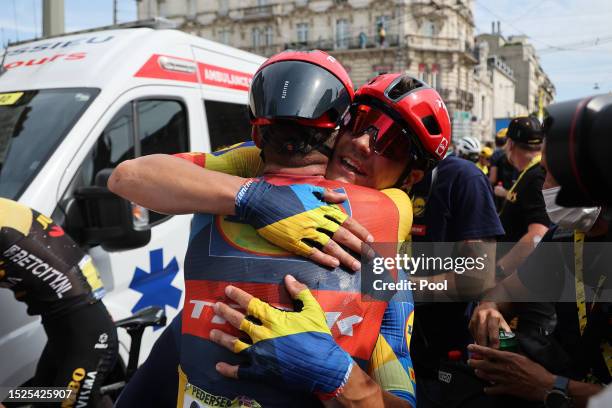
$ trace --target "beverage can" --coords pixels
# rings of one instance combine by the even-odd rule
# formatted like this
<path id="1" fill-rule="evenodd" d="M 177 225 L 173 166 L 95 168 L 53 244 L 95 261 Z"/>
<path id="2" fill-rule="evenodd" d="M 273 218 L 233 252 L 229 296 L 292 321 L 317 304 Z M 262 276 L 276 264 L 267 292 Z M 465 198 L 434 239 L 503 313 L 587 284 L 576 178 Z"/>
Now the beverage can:
<path id="1" fill-rule="evenodd" d="M 514 352 L 515 353 L 519 351 L 518 341 L 515 334 L 512 332 L 507 332 L 502 329 L 499 329 L 499 336 L 500 344 L 499 349 L 502 351 Z"/>

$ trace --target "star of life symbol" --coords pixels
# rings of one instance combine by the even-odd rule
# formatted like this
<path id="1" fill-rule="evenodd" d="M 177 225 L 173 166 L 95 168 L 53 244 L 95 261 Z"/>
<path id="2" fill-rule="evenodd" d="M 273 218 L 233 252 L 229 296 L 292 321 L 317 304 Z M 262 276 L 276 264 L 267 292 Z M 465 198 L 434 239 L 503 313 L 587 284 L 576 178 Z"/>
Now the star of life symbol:
<path id="1" fill-rule="evenodd" d="M 341 335 L 348 336 L 353 336 L 354 331 L 353 326 L 360 324 L 363 320 L 362 316 L 354 315 L 339 319 L 343 312 L 337 312 L 333 311 L 331 312 L 325 312 L 327 325 L 330 330 L 336 325 Z M 215 303 L 201 300 L 190 300 L 189 303 L 194 305 L 190 318 L 199 319 L 204 308 L 205 307 L 214 307 Z M 215 314 L 211 321 L 214 324 L 222 325 L 227 323 L 226 319 Z M 235 309 L 239 309 L 241 307 L 237 304 L 229 304 L 229 306 Z M 274 306 L 282 310 L 290 311 L 290 309 L 284 307 Z"/>
<path id="2" fill-rule="evenodd" d="M 157 306 L 161 307 L 170 306 L 178 309 L 182 291 L 172 285 L 172 281 L 179 271 L 178 261 L 174 256 L 168 263 L 164 263 L 163 248 L 151 250 L 149 254 L 150 262 L 149 272 L 136 266 L 129 288 L 133 290 L 140 292 L 142 296 L 132 309 L 132 313 L 142 309 L 148 306 Z M 155 331 L 160 327 L 154 327 Z"/>

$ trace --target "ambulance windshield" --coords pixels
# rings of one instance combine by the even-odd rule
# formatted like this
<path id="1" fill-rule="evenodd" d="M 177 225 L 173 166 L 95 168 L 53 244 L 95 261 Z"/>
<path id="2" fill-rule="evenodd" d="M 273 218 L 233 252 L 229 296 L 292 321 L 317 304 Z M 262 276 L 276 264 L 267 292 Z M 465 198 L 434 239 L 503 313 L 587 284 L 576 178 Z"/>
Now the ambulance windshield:
<path id="1" fill-rule="evenodd" d="M 0 92 L 0 197 L 17 200 L 37 173 L 43 166 L 82 114 L 98 93 L 97 89 L 72 89 L 54 89 L 5 92 Z"/>

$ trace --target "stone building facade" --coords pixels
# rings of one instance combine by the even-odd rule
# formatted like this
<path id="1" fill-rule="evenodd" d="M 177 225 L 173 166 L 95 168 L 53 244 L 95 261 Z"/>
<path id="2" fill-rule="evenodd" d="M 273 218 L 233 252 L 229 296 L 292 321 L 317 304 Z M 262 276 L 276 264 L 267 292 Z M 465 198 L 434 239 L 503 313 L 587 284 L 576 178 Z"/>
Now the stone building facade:
<path id="1" fill-rule="evenodd" d="M 493 106 L 499 86 L 507 94 L 512 84 L 516 85 L 517 79 L 513 79 L 493 62 L 491 68 L 487 59 L 484 68 L 490 74 L 479 73 L 479 56 L 475 49 L 473 10 L 473 0 L 195 0 L 139 0 L 138 13 L 140 19 L 161 16 L 173 20 L 185 31 L 265 56 L 269 56 L 286 49 L 322 49 L 336 57 L 347 69 L 355 85 L 359 86 L 378 73 L 394 71 L 406 72 L 423 80 L 439 91 L 447 105 L 453 124 L 453 137 L 458 138 L 471 135 L 487 140 L 493 137 L 493 116 L 502 109 L 501 105 Z"/>
<path id="2" fill-rule="evenodd" d="M 477 42 L 485 41 L 489 46 L 489 52 L 500 59 L 513 70 L 516 81 L 515 96 L 515 102 L 525 107 L 528 113 L 537 113 L 539 108 L 539 101 L 541 96 L 544 107 L 554 100 L 555 88 L 547 74 L 543 70 L 533 45 L 528 42 L 527 36 L 510 36 L 506 39 L 501 33 L 499 28 L 490 34 L 482 34 L 476 37 Z"/>

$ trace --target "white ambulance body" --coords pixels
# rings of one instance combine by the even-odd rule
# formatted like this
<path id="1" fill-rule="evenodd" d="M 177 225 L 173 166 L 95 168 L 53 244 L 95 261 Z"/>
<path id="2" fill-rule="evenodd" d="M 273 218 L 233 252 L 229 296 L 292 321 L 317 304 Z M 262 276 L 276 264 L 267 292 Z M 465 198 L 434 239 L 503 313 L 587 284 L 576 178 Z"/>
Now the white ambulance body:
<path id="1" fill-rule="evenodd" d="M 0 196 L 16 200 L 58 220 L 92 256 L 107 291 L 104 302 L 115 320 L 123 318 L 148 305 L 164 306 L 170 322 L 180 308 L 184 297 L 183 265 L 191 216 L 165 216 L 150 212 L 144 231 L 134 231 L 141 238 L 106 238 L 102 245 L 94 244 L 96 228 L 78 228 L 89 223 L 81 206 L 75 204 L 88 188 L 104 185 L 101 170 L 114 168 L 120 161 L 146 154 L 188 151 L 207 151 L 245 140 L 250 136 L 246 106 L 248 88 L 253 74 L 264 58 L 175 30 L 144 28 L 127 28 L 86 32 L 30 42 L 9 47 L 4 63 L 7 72 L 0 75 Z M 19 385 L 31 378 L 46 338 L 38 317 L 28 317 L 24 303 L 16 301 L 9 290 L 0 289 L 0 362 L 0 385 Z M 162 330 L 147 330 L 143 339 L 141 361 L 146 357 L 153 343 Z M 122 357 L 126 360 L 129 337 L 119 329 Z M 79 238 L 79 231 L 90 231 Z"/>

